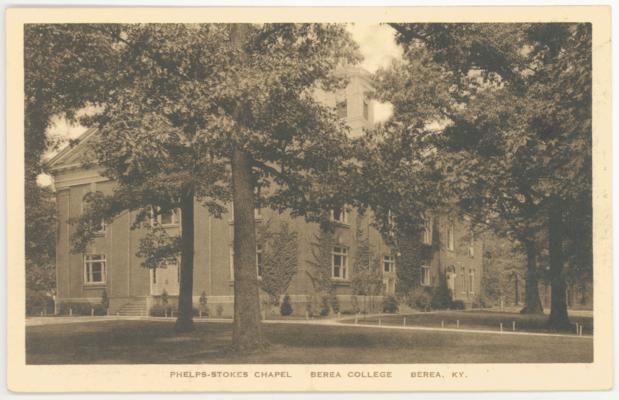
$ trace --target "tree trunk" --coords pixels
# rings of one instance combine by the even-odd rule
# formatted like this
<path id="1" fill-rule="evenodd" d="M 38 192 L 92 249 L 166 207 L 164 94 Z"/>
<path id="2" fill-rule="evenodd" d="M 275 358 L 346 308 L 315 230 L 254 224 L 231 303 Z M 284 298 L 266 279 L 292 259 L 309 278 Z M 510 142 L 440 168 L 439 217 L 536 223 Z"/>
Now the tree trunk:
<path id="1" fill-rule="evenodd" d="M 182 194 L 181 203 L 181 253 L 180 276 L 179 289 L 178 312 L 175 328 L 176 332 L 187 332 L 193 330 L 193 272 L 194 246 L 194 198 L 193 193 Z"/>
<path id="2" fill-rule="evenodd" d="M 256 245 L 254 183 L 252 173 L 252 161 L 250 155 L 236 145 L 233 147 L 231 164 L 234 220 L 234 307 L 233 348 L 238 351 L 254 351 L 262 349 L 264 345 L 261 327 L 259 286 L 257 277 L 256 254 Z M 242 49 L 246 34 L 247 24 L 232 24 L 230 37 L 232 47 L 240 50 L 239 57 L 242 62 L 246 57 Z M 235 118 L 239 122 L 242 118 L 241 109 L 237 106 Z"/>
<path id="3" fill-rule="evenodd" d="M 263 341 L 261 327 L 259 290 L 256 265 L 256 242 L 254 208 L 254 190 L 251 169 L 251 160 L 249 155 L 236 147 L 233 151 L 232 166 L 233 203 L 234 211 L 234 312 L 233 347 L 238 351 L 255 351 L 263 348 Z"/>
<path id="4" fill-rule="evenodd" d="M 527 255 L 527 269 L 525 279 L 525 303 L 524 308 L 519 312 L 522 314 L 543 314 L 543 309 L 539 294 L 536 257 L 537 255 L 537 250 L 533 241 L 525 241 L 525 247 Z"/>
<path id="5" fill-rule="evenodd" d="M 571 325 L 567 313 L 566 290 L 565 279 L 563 275 L 563 233 L 562 212 L 559 201 L 555 201 L 549 212 L 549 225 L 548 230 L 551 285 L 551 310 L 548 322 L 551 328 L 557 330 L 571 330 Z"/>

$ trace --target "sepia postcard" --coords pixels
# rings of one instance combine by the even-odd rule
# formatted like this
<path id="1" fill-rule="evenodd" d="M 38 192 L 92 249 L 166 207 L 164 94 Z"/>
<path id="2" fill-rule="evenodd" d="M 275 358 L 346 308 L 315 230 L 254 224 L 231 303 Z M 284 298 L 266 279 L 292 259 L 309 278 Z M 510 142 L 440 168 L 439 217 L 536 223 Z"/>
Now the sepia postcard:
<path id="1" fill-rule="evenodd" d="M 434 391 L 609 390 L 613 384 L 611 229 L 611 117 L 610 6 L 563 7 L 7 8 L 7 48 L 8 388 L 13 392 Z"/>

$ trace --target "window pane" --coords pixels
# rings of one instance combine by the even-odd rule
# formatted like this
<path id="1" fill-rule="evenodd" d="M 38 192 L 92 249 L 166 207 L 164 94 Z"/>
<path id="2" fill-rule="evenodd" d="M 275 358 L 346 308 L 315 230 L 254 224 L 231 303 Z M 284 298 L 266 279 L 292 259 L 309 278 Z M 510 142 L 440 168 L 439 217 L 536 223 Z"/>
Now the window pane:
<path id="1" fill-rule="evenodd" d="M 173 212 L 171 211 L 166 211 L 168 212 L 163 212 L 161 215 L 161 224 L 164 225 L 173 224 Z"/>
<path id="2" fill-rule="evenodd" d="M 103 267 L 102 263 L 98 262 L 94 262 L 91 264 L 92 282 L 102 282 L 103 280 Z"/>

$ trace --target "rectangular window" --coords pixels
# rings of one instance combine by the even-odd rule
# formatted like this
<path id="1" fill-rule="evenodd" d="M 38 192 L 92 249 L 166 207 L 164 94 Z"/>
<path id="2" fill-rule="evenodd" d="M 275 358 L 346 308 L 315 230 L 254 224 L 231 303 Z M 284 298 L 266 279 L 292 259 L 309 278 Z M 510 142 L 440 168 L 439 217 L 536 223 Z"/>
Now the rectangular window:
<path id="1" fill-rule="evenodd" d="M 261 245 L 257 245 L 256 248 L 256 257 L 257 275 L 260 279 L 262 277 L 263 269 L 263 250 Z"/>
<path id="2" fill-rule="evenodd" d="M 149 212 L 151 217 L 151 226 L 158 224 L 162 226 L 178 226 L 180 219 L 180 211 L 178 208 L 162 212 L 160 212 L 158 207 L 158 212 L 156 218 L 154 217 L 154 213 L 152 209 L 153 208 L 149 208 Z"/>
<path id="3" fill-rule="evenodd" d="M 474 234 L 473 232 L 470 232 L 470 237 L 469 242 L 468 253 L 470 257 L 473 257 L 474 255 L 474 245 L 475 241 Z"/>
<path id="4" fill-rule="evenodd" d="M 158 217 L 158 221 L 161 225 L 165 226 L 178 225 L 179 221 L 180 210 L 176 209 L 175 209 L 164 212 L 162 212 Z"/>
<path id="5" fill-rule="evenodd" d="M 450 222 L 448 228 L 448 233 L 447 244 L 448 250 L 454 251 L 455 247 L 455 230 L 453 222 Z"/>
<path id="6" fill-rule="evenodd" d="M 395 271 L 395 258 L 393 255 L 383 256 L 383 262 L 384 272 L 390 273 Z"/>
<path id="7" fill-rule="evenodd" d="M 365 98 L 363 101 L 363 116 L 365 120 L 369 120 L 369 104 L 367 100 Z"/>
<path id="8" fill-rule="evenodd" d="M 84 260 L 84 282 L 87 284 L 98 284 L 105 283 L 106 279 L 106 256 L 102 254 L 95 254 L 91 255 L 85 255 Z"/>
<path id="9" fill-rule="evenodd" d="M 336 104 L 336 112 L 338 117 L 342 118 L 346 118 L 347 116 L 347 102 L 345 98 L 344 100 L 338 101 Z"/>
<path id="10" fill-rule="evenodd" d="M 157 283 L 157 268 L 153 268 L 152 271 L 152 283 L 155 284 Z"/>
<path id="11" fill-rule="evenodd" d="M 332 278 L 337 279 L 347 279 L 348 252 L 348 248 L 340 246 L 334 246 L 332 253 Z"/>
<path id="12" fill-rule="evenodd" d="M 474 294 L 474 287 L 475 271 L 472 269 L 470 269 L 469 272 L 469 292 L 470 294 Z"/>
<path id="13" fill-rule="evenodd" d="M 431 285 L 431 281 L 430 268 L 429 266 L 422 265 L 421 268 L 421 282 L 420 282 L 422 286 L 429 286 Z"/>
<path id="14" fill-rule="evenodd" d="M 425 217 L 424 219 L 423 242 L 423 243 L 427 245 L 431 245 L 432 243 L 432 239 L 433 231 L 432 227 L 433 223 L 433 218 L 431 217 Z"/>
<path id="15" fill-rule="evenodd" d="M 461 293 L 466 293 L 467 291 L 466 284 L 467 286 L 467 280 L 465 267 L 461 267 L 460 270 Z"/>
<path id="16" fill-rule="evenodd" d="M 335 208 L 331 213 L 331 217 L 332 221 L 337 222 L 343 224 L 348 224 L 348 213 L 345 208 Z"/>

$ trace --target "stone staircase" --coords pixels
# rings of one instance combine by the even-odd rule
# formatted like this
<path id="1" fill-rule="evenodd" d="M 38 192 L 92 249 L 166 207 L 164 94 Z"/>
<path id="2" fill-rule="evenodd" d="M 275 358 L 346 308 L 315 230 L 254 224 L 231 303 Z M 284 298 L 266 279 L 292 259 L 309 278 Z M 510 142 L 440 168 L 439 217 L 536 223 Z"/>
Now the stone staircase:
<path id="1" fill-rule="evenodd" d="M 135 299 L 130 302 L 125 304 L 118 309 L 113 315 L 126 316 L 147 316 L 147 307 L 146 298 L 142 298 L 140 299 Z"/>

